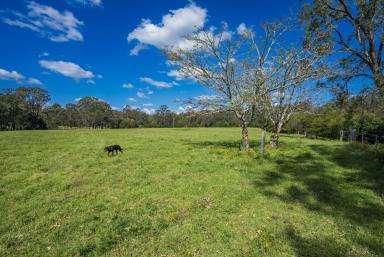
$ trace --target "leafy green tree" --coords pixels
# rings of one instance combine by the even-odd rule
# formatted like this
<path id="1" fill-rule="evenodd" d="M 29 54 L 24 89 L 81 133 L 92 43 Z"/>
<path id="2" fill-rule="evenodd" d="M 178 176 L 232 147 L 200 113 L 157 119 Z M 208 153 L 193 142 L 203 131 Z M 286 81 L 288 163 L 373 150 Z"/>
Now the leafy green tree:
<path id="1" fill-rule="evenodd" d="M 344 79 L 349 80 L 354 77 L 364 77 L 372 79 L 378 90 L 384 95 L 384 66 L 383 59 L 384 37 L 384 0 L 314 0 L 309 3 L 304 4 L 301 11 L 300 16 L 306 26 L 307 36 L 307 45 L 319 45 L 326 51 L 333 52 L 338 60 L 338 66 L 342 69 L 341 73 L 335 75 Z"/>

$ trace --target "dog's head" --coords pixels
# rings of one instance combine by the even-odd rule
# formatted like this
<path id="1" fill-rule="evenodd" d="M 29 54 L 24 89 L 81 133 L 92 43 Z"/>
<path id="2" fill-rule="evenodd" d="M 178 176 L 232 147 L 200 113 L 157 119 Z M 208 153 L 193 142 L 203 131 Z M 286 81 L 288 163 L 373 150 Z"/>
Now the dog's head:
<path id="1" fill-rule="evenodd" d="M 108 147 L 104 147 L 104 150 L 105 152 L 108 151 Z"/>

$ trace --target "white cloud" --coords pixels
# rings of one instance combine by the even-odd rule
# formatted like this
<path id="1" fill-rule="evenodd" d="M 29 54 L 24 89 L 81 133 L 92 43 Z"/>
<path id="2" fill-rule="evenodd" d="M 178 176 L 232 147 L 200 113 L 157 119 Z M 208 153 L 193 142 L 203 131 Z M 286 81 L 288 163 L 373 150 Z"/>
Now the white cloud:
<path id="1" fill-rule="evenodd" d="M 148 77 L 142 77 L 141 76 L 140 81 L 145 82 L 156 87 L 161 88 L 169 88 L 173 86 L 178 85 L 178 83 L 174 82 L 170 82 L 156 81 Z"/>
<path id="2" fill-rule="evenodd" d="M 18 71 L 9 71 L 0 68 L 0 80 L 5 80 L 14 81 L 20 84 L 21 84 L 42 85 L 43 83 L 39 80 L 35 78 L 27 78 L 23 75 L 22 74 L 17 72 Z"/>
<path id="3" fill-rule="evenodd" d="M 9 80 L 20 81 L 24 79 L 25 77 L 21 74 L 15 71 L 10 71 L 12 72 L 2 69 L 0 69 L 0 79 L 5 80 Z"/>
<path id="4" fill-rule="evenodd" d="M 114 110 L 119 110 L 120 108 L 113 106 L 111 106 L 111 109 Z"/>
<path id="5" fill-rule="evenodd" d="M 133 102 L 137 102 L 137 100 L 136 99 L 131 97 L 132 98 L 128 98 L 128 101 Z"/>
<path id="6" fill-rule="evenodd" d="M 142 98 L 148 98 L 150 97 L 146 96 L 144 92 L 141 91 L 137 92 L 137 95 L 136 93 L 137 97 Z"/>
<path id="7" fill-rule="evenodd" d="M 189 105 L 185 105 L 187 106 L 182 106 L 178 107 L 178 110 L 182 113 L 189 112 L 193 110 L 193 106 Z"/>
<path id="8" fill-rule="evenodd" d="M 81 100 L 83 98 L 81 97 L 77 97 L 79 98 L 75 98 L 76 103 L 77 102 Z"/>
<path id="9" fill-rule="evenodd" d="M 135 87 L 134 86 L 134 85 L 130 83 L 126 83 L 121 86 L 124 88 L 130 89 Z"/>
<path id="10" fill-rule="evenodd" d="M 151 103 L 150 103 L 143 103 L 142 105 L 147 107 L 151 107 L 155 105 Z"/>
<path id="11" fill-rule="evenodd" d="M 2 19 L 3 22 L 11 26 L 16 26 L 16 27 L 29 29 L 38 33 L 42 36 L 48 38 L 52 41 L 56 42 L 79 41 L 83 41 L 83 37 L 78 28 L 83 25 L 83 22 L 77 19 L 72 12 L 68 11 L 59 12 L 59 11 L 49 6 L 40 4 L 33 1 L 27 3 L 28 14 L 24 14 L 14 11 L 10 11 L 9 16 Z"/>
<path id="12" fill-rule="evenodd" d="M 245 23 L 241 23 L 237 28 L 237 32 L 239 35 L 243 35 L 248 31 L 250 30 L 246 27 Z"/>
<path id="13" fill-rule="evenodd" d="M 152 95 L 154 92 L 154 91 L 148 88 L 146 88 L 147 92 L 148 95 Z"/>
<path id="14" fill-rule="evenodd" d="M 71 62 L 59 61 L 54 61 L 40 60 L 39 62 L 41 66 L 49 70 L 77 80 L 84 79 L 90 79 L 86 82 L 90 83 L 95 82 L 91 79 L 95 77 L 93 73 L 91 71 L 87 71 L 82 68 L 77 64 Z"/>
<path id="15" fill-rule="evenodd" d="M 155 109 L 151 108 L 143 108 L 142 111 L 150 115 L 155 113 Z"/>
<path id="16" fill-rule="evenodd" d="M 193 46 L 192 42 L 185 38 L 185 37 L 194 33 L 203 28 L 207 18 L 207 10 L 196 5 L 192 2 L 183 8 L 175 10 L 170 10 L 170 12 L 162 17 L 162 22 L 159 24 L 153 24 L 149 19 L 143 19 L 141 24 L 129 34 L 127 38 L 128 42 L 134 40 L 138 40 L 139 44 L 134 47 L 131 52 L 132 55 L 137 55 L 144 45 L 151 45 L 160 49 L 168 47 L 190 48 Z"/>
<path id="17" fill-rule="evenodd" d="M 30 78 L 25 82 L 28 84 L 38 85 L 42 85 L 43 83 L 39 80 L 34 78 Z"/>
<path id="18" fill-rule="evenodd" d="M 79 4 L 86 6 L 97 7 L 102 5 L 102 1 L 100 0 L 69 0 L 67 1 Z"/>
<path id="19" fill-rule="evenodd" d="M 178 70 L 169 70 L 171 71 L 167 72 L 167 74 L 169 77 L 173 77 L 177 80 L 179 81 L 182 80 L 186 79 L 184 75 Z"/>
<path id="20" fill-rule="evenodd" d="M 148 45 L 145 45 L 140 43 L 138 44 L 133 48 L 130 51 L 130 55 L 133 56 L 137 56 L 141 50 L 143 50 L 149 47 L 146 46 Z"/>
<path id="21" fill-rule="evenodd" d="M 38 56 L 39 58 L 44 57 L 46 57 L 50 55 L 48 52 L 44 52 Z"/>

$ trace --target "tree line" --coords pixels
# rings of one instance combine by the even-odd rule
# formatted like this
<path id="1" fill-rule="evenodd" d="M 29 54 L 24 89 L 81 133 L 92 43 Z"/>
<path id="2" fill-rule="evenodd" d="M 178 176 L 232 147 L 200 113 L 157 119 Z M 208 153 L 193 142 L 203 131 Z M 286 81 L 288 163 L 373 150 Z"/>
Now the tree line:
<path id="1" fill-rule="evenodd" d="M 216 113 L 196 112 L 192 111 L 184 113 L 178 113 L 171 111 L 167 105 L 162 105 L 152 114 L 148 114 L 137 108 L 133 108 L 128 105 L 124 107 L 122 111 L 115 110 L 107 103 L 95 97 L 89 96 L 81 98 L 76 104 L 70 102 L 64 106 L 56 103 L 46 106 L 50 99 L 50 97 L 47 90 L 36 87 L 20 87 L 15 89 L 4 89 L 0 96 L 0 130 L 7 130 L 49 129 L 70 128 L 92 128 L 96 129 L 107 128 L 178 127 L 230 127 L 237 126 L 236 118 L 230 113 Z"/>
<path id="2" fill-rule="evenodd" d="M 21 87 L 14 89 L 4 89 L 0 96 L 0 130 L 46 129 L 85 128 L 99 129 L 104 128 L 152 128 L 211 127 L 233 127 L 238 126 L 238 119 L 233 112 L 195 111 L 190 111 L 183 113 L 177 113 L 170 110 L 166 105 L 162 105 L 151 115 L 127 105 L 122 111 L 115 110 L 107 103 L 95 97 L 88 96 L 82 98 L 75 104 L 69 103 L 64 106 L 54 104 L 47 106 L 50 96 L 46 90 L 36 87 Z M 384 142 L 384 99 L 376 91 L 366 90 L 355 96 L 350 96 L 349 92 L 334 91 L 332 100 L 320 106 L 315 106 L 308 103 L 305 107 L 305 111 L 294 113 L 292 117 L 281 132 L 315 137 L 345 140 L 351 140 L 352 132 L 355 136 L 354 140 L 363 140 L 368 143 Z M 274 125 L 272 121 L 260 119 L 260 115 L 249 123 L 251 127 L 263 127 L 269 131 L 273 131 Z"/>

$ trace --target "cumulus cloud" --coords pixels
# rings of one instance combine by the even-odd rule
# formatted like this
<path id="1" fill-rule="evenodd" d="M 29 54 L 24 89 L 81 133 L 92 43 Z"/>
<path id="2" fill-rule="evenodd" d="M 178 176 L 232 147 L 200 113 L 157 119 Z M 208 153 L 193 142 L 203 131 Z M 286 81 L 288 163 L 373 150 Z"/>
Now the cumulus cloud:
<path id="1" fill-rule="evenodd" d="M 148 45 L 145 45 L 140 43 L 138 44 L 133 48 L 130 51 L 130 55 L 133 56 L 137 56 L 141 50 L 143 50 L 149 47 L 146 46 Z"/>
<path id="2" fill-rule="evenodd" d="M 48 52 L 44 52 L 38 56 L 39 58 L 44 57 L 46 57 L 50 55 Z"/>
<path id="3" fill-rule="evenodd" d="M 187 36 L 193 34 L 203 28 L 207 18 L 207 10 L 196 5 L 192 2 L 183 8 L 175 10 L 170 10 L 168 14 L 164 15 L 161 23 L 157 24 L 152 23 L 149 19 L 143 19 L 140 25 L 130 33 L 128 34 L 127 38 L 128 42 L 135 40 L 139 41 L 139 44 L 134 47 L 131 51 L 131 55 L 137 55 L 141 49 L 142 50 L 145 45 L 151 45 L 160 49 L 168 47 L 189 48 L 193 46 L 192 42 L 185 38 Z"/>
<path id="4" fill-rule="evenodd" d="M 128 98 L 128 101 L 133 102 L 137 102 L 136 99 L 131 97 L 132 98 Z"/>
<path id="5" fill-rule="evenodd" d="M 246 26 L 245 23 L 241 23 L 237 28 L 237 32 L 239 35 L 243 35 L 244 34 L 249 30 Z"/>
<path id="6" fill-rule="evenodd" d="M 68 2 L 78 4 L 84 5 L 85 6 L 98 7 L 102 5 L 102 1 L 100 0 L 68 0 Z"/>
<path id="7" fill-rule="evenodd" d="M 154 92 L 154 91 L 148 88 L 146 88 L 147 93 L 148 95 L 152 95 Z"/>
<path id="8" fill-rule="evenodd" d="M 179 80 L 184 80 L 185 78 L 185 76 L 178 70 L 171 70 L 167 72 L 167 75 L 170 77 L 174 77 L 176 80 L 181 81 Z"/>
<path id="9" fill-rule="evenodd" d="M 153 78 L 146 77 L 142 77 L 141 76 L 140 81 L 145 82 L 156 87 L 161 88 L 169 88 L 174 86 L 179 84 L 175 82 L 170 82 L 158 81 L 151 79 Z"/>
<path id="10" fill-rule="evenodd" d="M 140 91 L 139 92 L 138 91 L 136 95 L 138 96 L 136 97 L 143 98 L 149 98 L 144 92 Z"/>
<path id="11" fill-rule="evenodd" d="M 39 80 L 34 78 L 30 78 L 25 82 L 28 84 L 38 85 L 42 85 L 43 83 Z"/>
<path id="12" fill-rule="evenodd" d="M 147 107 L 151 107 L 155 105 L 151 103 L 150 103 L 143 103 L 142 105 Z"/>
<path id="13" fill-rule="evenodd" d="M 189 105 L 185 105 L 187 106 L 181 106 L 178 108 L 179 112 L 183 113 L 193 111 L 193 106 Z"/>
<path id="14" fill-rule="evenodd" d="M 134 86 L 134 85 L 130 83 L 125 83 L 121 86 L 124 88 L 130 89 L 135 87 Z"/>
<path id="15" fill-rule="evenodd" d="M 27 78 L 23 75 L 20 73 L 16 71 L 10 71 L 3 69 L 0 68 L 0 80 L 2 80 L 15 81 L 16 83 L 23 84 L 40 85 L 44 84 L 41 81 L 35 78 Z"/>
<path id="16" fill-rule="evenodd" d="M 141 110 L 149 115 L 150 115 L 155 113 L 155 109 L 151 108 L 144 108 Z"/>
<path id="17" fill-rule="evenodd" d="M 88 83 L 90 83 L 95 82 L 91 79 L 95 77 L 95 75 L 90 71 L 85 70 L 82 68 L 77 64 L 71 62 L 59 61 L 54 61 L 40 60 L 39 62 L 41 66 L 51 71 L 61 74 L 61 75 L 75 79 L 75 80 L 88 79 Z"/>
<path id="18" fill-rule="evenodd" d="M 24 79 L 25 77 L 21 74 L 15 71 L 9 71 L 2 69 L 0 69 L 0 78 L 3 80 L 12 80 L 19 81 Z"/>
<path id="19" fill-rule="evenodd" d="M 79 41 L 83 41 L 83 37 L 78 28 L 83 25 L 83 22 L 77 19 L 72 12 L 68 11 L 61 12 L 49 6 L 40 4 L 33 1 L 27 3 L 28 12 L 25 14 L 14 11 L 9 11 L 7 16 L 2 19 L 3 22 L 11 26 L 15 26 L 21 28 L 29 29 L 40 34 L 41 36 L 46 37 L 55 42 Z"/>

